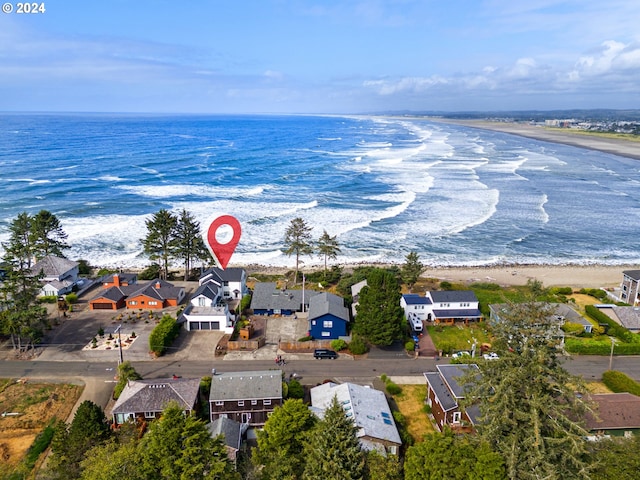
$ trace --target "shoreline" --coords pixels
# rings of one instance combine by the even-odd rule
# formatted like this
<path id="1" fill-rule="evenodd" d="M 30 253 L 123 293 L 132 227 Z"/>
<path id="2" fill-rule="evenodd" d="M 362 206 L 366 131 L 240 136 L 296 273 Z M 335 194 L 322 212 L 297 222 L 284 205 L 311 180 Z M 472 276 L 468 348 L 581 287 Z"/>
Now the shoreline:
<path id="1" fill-rule="evenodd" d="M 441 281 L 467 284 L 481 282 L 496 283 L 502 286 L 518 286 L 525 285 L 530 280 L 539 280 L 545 287 L 558 286 L 569 286 L 576 289 L 585 288 L 615 288 L 620 286 L 623 276 L 622 271 L 640 269 L 639 265 L 530 265 L 504 264 L 506 265 L 468 266 L 425 266 L 420 278 L 435 278 Z M 248 277 L 253 274 L 282 275 L 295 269 L 291 267 L 275 267 L 253 264 L 232 266 L 246 269 Z M 363 266 L 389 267 L 394 266 L 401 267 L 401 264 L 380 263 L 376 264 L 359 264 L 340 265 L 344 271 L 351 271 L 355 268 Z M 304 272 L 312 271 L 311 269 L 300 269 Z M 319 268 L 313 271 L 323 270 Z"/>
<path id="2" fill-rule="evenodd" d="M 486 120 L 470 120 L 427 117 L 431 121 L 457 125 L 510 134 L 546 142 L 559 144 L 592 150 L 633 159 L 640 160 L 640 142 L 618 138 L 608 138 L 578 133 L 571 133 L 566 129 L 558 128 L 554 129 L 517 122 L 497 122 Z"/>

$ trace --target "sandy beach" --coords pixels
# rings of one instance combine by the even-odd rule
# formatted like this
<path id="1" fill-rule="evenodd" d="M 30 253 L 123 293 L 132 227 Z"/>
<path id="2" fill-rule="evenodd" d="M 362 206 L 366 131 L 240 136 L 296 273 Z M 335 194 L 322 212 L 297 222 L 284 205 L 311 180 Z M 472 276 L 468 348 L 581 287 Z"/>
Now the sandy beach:
<path id="1" fill-rule="evenodd" d="M 609 138 L 577 132 L 573 132 L 567 129 L 555 128 L 548 128 L 524 123 L 487 121 L 483 120 L 465 120 L 437 118 L 432 120 L 445 123 L 449 123 L 487 130 L 491 130 L 549 142 L 579 147 L 604 152 L 635 159 L 640 159 L 640 141 L 636 141 L 619 138 Z"/>
<path id="2" fill-rule="evenodd" d="M 495 283 L 503 286 L 524 285 L 530 280 L 539 280 L 545 287 L 558 286 L 569 286 L 575 289 L 584 288 L 612 288 L 619 287 L 622 281 L 622 271 L 640 269 L 638 265 L 611 266 L 599 265 L 575 266 L 567 265 L 507 265 L 503 266 L 453 267 L 426 267 L 421 277 L 466 284 L 477 282 Z M 271 267 L 255 265 L 244 266 L 249 276 L 255 273 L 282 275 L 294 268 Z M 348 272 L 358 265 L 343 265 L 344 270 Z M 390 266 L 380 264 L 379 267 Z"/>

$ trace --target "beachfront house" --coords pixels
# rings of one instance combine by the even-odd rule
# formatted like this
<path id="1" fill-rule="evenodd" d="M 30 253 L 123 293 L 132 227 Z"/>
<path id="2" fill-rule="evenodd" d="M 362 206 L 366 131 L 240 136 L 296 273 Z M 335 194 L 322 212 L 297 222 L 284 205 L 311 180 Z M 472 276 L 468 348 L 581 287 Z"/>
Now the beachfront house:
<path id="1" fill-rule="evenodd" d="M 130 309 L 137 310 L 141 309 L 148 310 L 158 310 L 179 305 L 185 299 L 185 291 L 184 287 L 176 287 L 172 284 L 163 280 L 157 279 L 148 283 L 116 286 L 104 289 L 88 302 L 91 310 L 116 310 L 123 307 Z"/>
<path id="2" fill-rule="evenodd" d="M 621 300 L 626 303 L 635 306 L 640 303 L 640 270 L 627 270 L 623 272 L 623 278 L 621 286 Z"/>
<path id="3" fill-rule="evenodd" d="M 209 281 L 200 285 L 200 286 L 192 296 L 188 305 L 179 317 L 178 322 L 183 324 L 186 331 L 209 330 L 222 331 L 228 334 L 233 333 L 234 325 L 234 317 L 230 312 L 228 304 L 224 299 L 222 286 L 213 281 Z"/>
<path id="4" fill-rule="evenodd" d="M 402 442 L 385 395 L 379 390 L 356 384 L 350 383 L 337 384 L 332 382 L 328 382 L 311 389 L 311 411 L 321 418 L 335 397 L 342 407 L 346 416 L 352 420 L 357 430 L 356 434 L 363 449 L 371 451 L 377 451 L 384 455 L 388 453 L 397 455 Z"/>
<path id="5" fill-rule="evenodd" d="M 44 275 L 41 279 L 42 287 L 39 296 L 58 296 L 67 294 L 73 291 L 79 280 L 79 263 L 63 258 L 51 255 L 47 255 L 40 260 L 30 269 L 33 276 Z"/>
<path id="6" fill-rule="evenodd" d="M 435 324 L 443 324 L 452 325 L 456 323 L 462 323 L 467 324 L 473 321 L 477 322 L 482 320 L 482 315 L 479 309 L 479 301 L 473 291 L 426 291 L 426 297 L 431 303 L 425 303 L 425 309 L 427 312 L 427 320 L 431 321 Z"/>
<path id="7" fill-rule="evenodd" d="M 322 292 L 312 297 L 309 302 L 308 323 L 309 321 L 309 333 L 311 337 L 322 340 L 335 339 L 347 335 L 347 328 L 350 320 L 349 316 L 349 312 L 342 297 L 326 292 Z"/>
<path id="8" fill-rule="evenodd" d="M 287 288 L 278 289 L 276 282 L 263 282 L 255 284 L 251 304 L 251 308 L 256 315 L 293 315 L 297 312 L 308 311 L 309 305 L 309 299 L 319 293 L 313 290 L 285 289 Z"/>
<path id="9" fill-rule="evenodd" d="M 246 282 L 246 271 L 242 268 L 233 268 L 221 269 L 217 267 L 213 267 L 204 271 L 201 275 L 198 281 L 200 286 L 211 283 L 219 287 L 221 291 L 221 297 L 226 300 L 239 300 L 244 295 L 248 293 Z"/>
<path id="10" fill-rule="evenodd" d="M 417 294 L 403 294 L 400 301 L 400 304 L 403 309 L 405 318 L 410 321 L 414 320 L 425 321 L 427 320 L 430 313 L 432 314 L 432 302 L 430 298 L 421 296 Z"/>

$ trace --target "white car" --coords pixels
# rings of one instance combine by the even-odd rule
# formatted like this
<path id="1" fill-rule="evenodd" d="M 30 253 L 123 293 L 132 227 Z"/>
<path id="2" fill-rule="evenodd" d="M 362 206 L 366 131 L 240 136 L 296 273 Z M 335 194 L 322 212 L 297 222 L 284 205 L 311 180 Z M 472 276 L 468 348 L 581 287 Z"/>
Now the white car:
<path id="1" fill-rule="evenodd" d="M 470 358 L 471 354 L 467 351 L 459 351 L 453 354 L 452 353 L 452 358 L 461 358 L 467 356 L 469 356 Z"/>
<path id="2" fill-rule="evenodd" d="M 483 358 L 486 360 L 494 360 L 499 359 L 499 357 L 496 353 L 492 352 L 491 353 L 487 353 L 483 354 Z"/>

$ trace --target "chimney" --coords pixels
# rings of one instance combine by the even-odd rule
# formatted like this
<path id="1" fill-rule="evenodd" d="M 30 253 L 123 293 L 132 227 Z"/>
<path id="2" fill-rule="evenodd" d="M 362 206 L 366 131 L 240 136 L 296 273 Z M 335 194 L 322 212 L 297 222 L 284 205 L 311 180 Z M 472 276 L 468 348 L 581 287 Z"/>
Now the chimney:
<path id="1" fill-rule="evenodd" d="M 118 273 L 114 273 L 116 274 L 113 274 L 113 282 L 114 286 L 119 287 L 121 286 L 121 281 Z"/>
<path id="2" fill-rule="evenodd" d="M 155 284 L 155 288 L 158 289 L 162 288 L 161 287 L 161 284 L 159 280 L 157 280 Z"/>

